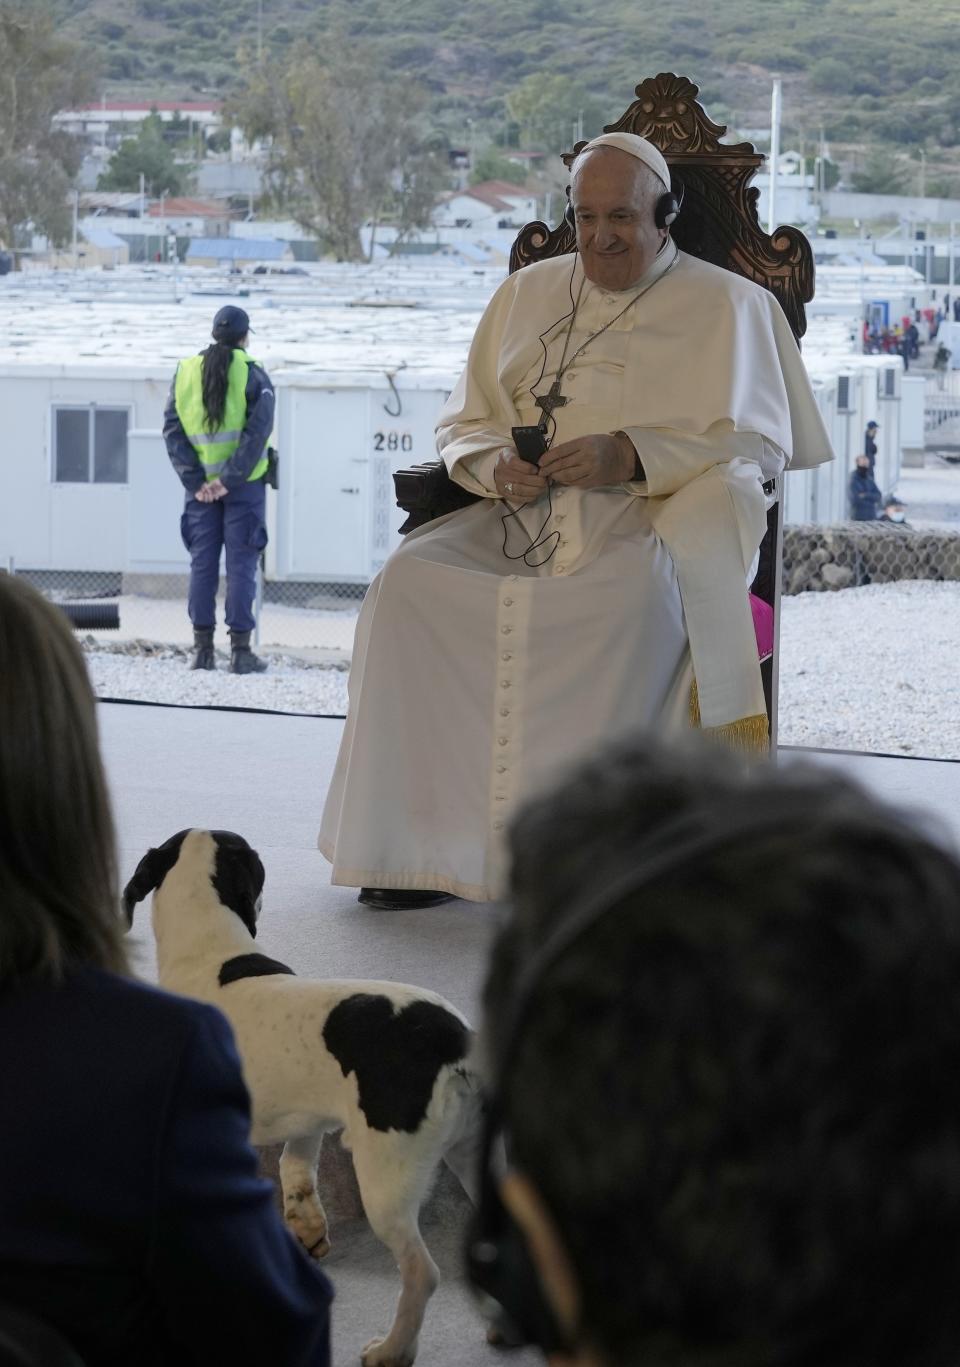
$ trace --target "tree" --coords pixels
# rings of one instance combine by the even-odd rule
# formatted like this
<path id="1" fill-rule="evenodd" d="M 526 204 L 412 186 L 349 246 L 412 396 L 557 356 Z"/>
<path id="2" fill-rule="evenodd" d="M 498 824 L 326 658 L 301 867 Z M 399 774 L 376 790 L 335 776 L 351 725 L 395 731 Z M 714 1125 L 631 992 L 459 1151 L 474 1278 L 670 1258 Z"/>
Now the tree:
<path id="1" fill-rule="evenodd" d="M 595 99 L 587 94 L 581 85 L 567 77 L 545 72 L 537 72 L 526 77 L 506 96 L 505 103 L 509 117 L 519 128 L 520 146 L 527 149 L 548 150 L 569 149 L 574 142 L 574 126 L 582 115 L 583 137 L 588 139 L 600 132 L 604 116 Z"/>
<path id="2" fill-rule="evenodd" d="M 89 52 L 77 44 L 61 37 L 51 9 L 45 0 L 0 0 L 0 244 L 13 245 L 17 232 L 31 226 L 60 246 L 69 239 L 72 219 L 68 196 L 80 164 L 81 152 L 79 141 L 53 124 L 54 114 L 91 100 L 97 90 Z"/>
<path id="3" fill-rule="evenodd" d="M 865 193 L 886 194 L 898 194 L 904 192 L 905 178 L 904 169 L 899 159 L 882 147 L 871 147 L 867 153 L 863 169 L 852 173 L 851 182 L 854 190 Z"/>
<path id="4" fill-rule="evenodd" d="M 181 194 L 185 188 L 186 176 L 182 167 L 177 164 L 172 148 L 164 138 L 163 123 L 155 110 L 141 123 L 136 136 L 123 140 L 111 158 L 106 171 L 98 178 L 98 189 L 117 191 L 139 191 L 141 173 L 148 191 L 152 196 Z"/>
<path id="5" fill-rule="evenodd" d="M 477 157 L 470 178 L 471 184 L 478 184 L 490 180 L 500 180 L 519 185 L 525 184 L 527 177 L 527 170 L 493 147 L 489 147 Z"/>
<path id="6" fill-rule="evenodd" d="M 378 80 L 380 57 L 377 47 L 351 40 L 349 48 L 328 36 L 323 55 L 308 50 L 290 60 L 261 63 L 249 70 L 243 92 L 233 100 L 226 116 L 240 124 L 249 139 L 269 140 L 267 178 L 274 204 L 290 213 L 300 225 L 323 240 L 339 260 L 357 260 L 363 257 L 358 229 L 369 219 L 376 225 L 392 217 L 403 234 L 427 224 L 438 189 L 446 177 L 446 152 L 425 127 L 426 90 L 404 74 Z"/>
<path id="7" fill-rule="evenodd" d="M 395 176 L 394 214 L 398 241 L 428 227 L 439 195 L 450 183 L 449 162 L 446 143 L 436 136 L 417 145 L 409 156 L 402 157 Z"/>

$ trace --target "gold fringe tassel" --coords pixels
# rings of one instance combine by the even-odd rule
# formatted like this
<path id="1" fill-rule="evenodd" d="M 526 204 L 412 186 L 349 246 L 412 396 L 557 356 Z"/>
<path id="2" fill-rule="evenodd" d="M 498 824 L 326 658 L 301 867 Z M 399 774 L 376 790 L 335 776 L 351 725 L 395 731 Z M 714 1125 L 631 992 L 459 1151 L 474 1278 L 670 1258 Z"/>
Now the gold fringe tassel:
<path id="1" fill-rule="evenodd" d="M 705 738 L 733 750 L 764 757 L 769 754 L 769 724 L 766 714 L 750 716 L 716 727 L 702 728 L 697 684 L 695 679 L 691 685 L 690 702 L 690 720 L 693 727 L 700 730 Z"/>

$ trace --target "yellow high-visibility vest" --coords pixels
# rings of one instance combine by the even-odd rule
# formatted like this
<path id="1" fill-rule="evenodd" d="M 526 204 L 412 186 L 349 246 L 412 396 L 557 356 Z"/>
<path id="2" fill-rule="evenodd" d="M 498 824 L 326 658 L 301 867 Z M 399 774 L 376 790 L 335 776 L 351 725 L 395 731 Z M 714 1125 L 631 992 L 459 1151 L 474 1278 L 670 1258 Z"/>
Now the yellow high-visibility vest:
<path id="1" fill-rule="evenodd" d="M 202 353 L 179 362 L 175 380 L 175 406 L 181 424 L 203 467 L 207 482 L 217 479 L 239 444 L 246 417 L 246 389 L 249 365 L 257 364 L 242 348 L 235 348 L 228 373 L 228 384 L 224 413 L 218 428 L 211 432 L 207 430 L 202 391 Z M 260 479 L 267 468 L 266 441 L 263 453 L 248 477 L 248 483 Z"/>

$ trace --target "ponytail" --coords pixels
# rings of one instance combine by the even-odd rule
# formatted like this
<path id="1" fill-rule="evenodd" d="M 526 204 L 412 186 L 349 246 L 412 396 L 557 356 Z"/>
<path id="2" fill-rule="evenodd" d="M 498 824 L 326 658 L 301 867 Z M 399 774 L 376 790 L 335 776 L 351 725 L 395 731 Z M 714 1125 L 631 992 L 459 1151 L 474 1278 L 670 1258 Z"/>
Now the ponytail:
<path id="1" fill-rule="evenodd" d="M 234 345 L 221 341 L 215 341 L 203 351 L 202 374 L 202 395 L 205 414 L 205 426 L 208 433 L 218 429 L 224 416 L 228 387 L 228 378 L 234 352 Z"/>

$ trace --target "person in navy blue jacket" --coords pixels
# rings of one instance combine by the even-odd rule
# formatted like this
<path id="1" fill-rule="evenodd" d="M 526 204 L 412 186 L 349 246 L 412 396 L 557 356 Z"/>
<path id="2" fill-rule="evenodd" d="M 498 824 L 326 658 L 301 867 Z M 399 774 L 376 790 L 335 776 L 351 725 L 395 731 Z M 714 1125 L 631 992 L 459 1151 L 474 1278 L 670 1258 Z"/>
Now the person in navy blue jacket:
<path id="1" fill-rule="evenodd" d="M 260 556 L 267 543 L 265 480 L 271 467 L 267 448 L 274 424 L 275 394 L 266 370 L 246 352 L 251 323 L 245 310 L 228 304 L 219 310 L 212 323 L 212 343 L 202 353 L 182 359 L 176 370 L 164 414 L 163 436 L 171 462 L 186 492 L 180 532 L 191 561 L 188 607 L 196 650 L 192 668 L 208 670 L 216 667 L 213 645 L 221 554 L 225 556 L 226 588 L 224 615 L 231 636 L 231 672 L 245 674 L 265 671 L 268 665 L 249 648 L 255 624 L 256 571 Z"/>
<path id="2" fill-rule="evenodd" d="M 850 476 L 848 490 L 850 520 L 874 521 L 878 516 L 882 502 L 882 494 L 872 475 L 868 455 L 857 455 L 855 468 Z"/>
<path id="3" fill-rule="evenodd" d="M 37 1315 L 66 1337 L 89 1367 L 186 1367 L 226 1362 L 235 1367 L 328 1367 L 330 1284 L 283 1226 L 248 1141 L 249 1103 L 229 1025 L 216 1009 L 141 984 L 128 975 L 123 946 L 111 815 L 98 748 L 94 702 L 83 660 L 64 617 L 23 582 L 0 574 L 0 1032 L 0 1301 Z"/>

